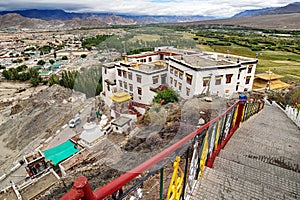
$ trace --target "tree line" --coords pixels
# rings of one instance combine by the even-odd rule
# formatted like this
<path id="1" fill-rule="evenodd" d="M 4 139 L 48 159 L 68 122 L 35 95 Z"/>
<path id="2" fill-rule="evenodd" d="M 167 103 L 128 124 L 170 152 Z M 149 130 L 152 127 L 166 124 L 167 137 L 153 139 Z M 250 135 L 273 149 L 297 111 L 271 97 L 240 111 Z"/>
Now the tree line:
<path id="1" fill-rule="evenodd" d="M 42 80 L 41 76 L 39 74 L 38 70 L 34 68 L 29 68 L 25 65 L 21 65 L 16 68 L 11 68 L 7 70 L 3 70 L 2 75 L 8 80 L 28 81 L 34 86 L 37 86 Z"/>
<path id="2" fill-rule="evenodd" d="M 82 93 L 86 94 L 87 98 L 92 97 L 99 95 L 102 90 L 102 77 L 101 66 L 97 66 L 99 67 L 92 67 L 78 71 L 63 71 L 60 77 L 59 76 L 55 74 L 51 75 L 49 79 L 48 78 L 48 82 L 50 86 L 56 84 L 60 85 L 67 88 L 73 89 L 76 91 L 82 92 Z"/>

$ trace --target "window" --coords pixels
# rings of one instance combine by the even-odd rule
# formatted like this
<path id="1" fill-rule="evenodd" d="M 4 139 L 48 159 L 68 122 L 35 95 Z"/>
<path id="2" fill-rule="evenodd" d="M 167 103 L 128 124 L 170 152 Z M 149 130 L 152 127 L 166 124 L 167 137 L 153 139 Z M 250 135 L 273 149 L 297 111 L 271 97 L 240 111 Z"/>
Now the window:
<path id="1" fill-rule="evenodd" d="M 166 84 L 167 74 L 162 74 L 161 77 L 161 84 Z"/>
<path id="2" fill-rule="evenodd" d="M 154 76 L 152 77 L 153 83 L 154 84 L 158 83 L 159 76 Z"/>
<path id="3" fill-rule="evenodd" d="M 177 80 L 174 80 L 174 86 L 176 89 L 177 85 Z"/>
<path id="4" fill-rule="evenodd" d="M 104 71 L 105 74 L 107 74 L 107 68 L 105 68 Z"/>
<path id="5" fill-rule="evenodd" d="M 246 79 L 245 84 L 249 84 L 250 82 L 251 76 L 247 76 Z"/>
<path id="6" fill-rule="evenodd" d="M 122 76 L 122 70 L 118 69 L 117 72 L 118 70 L 118 76 Z"/>
<path id="7" fill-rule="evenodd" d="M 149 57 L 148 60 L 150 62 L 152 62 L 152 57 Z"/>
<path id="8" fill-rule="evenodd" d="M 192 81 L 192 75 L 186 74 L 186 79 L 187 83 L 191 85 Z"/>
<path id="9" fill-rule="evenodd" d="M 227 74 L 226 77 L 226 83 L 231 83 L 231 81 L 233 74 Z"/>
<path id="10" fill-rule="evenodd" d="M 175 74 L 174 72 L 175 77 L 178 77 L 178 70 L 175 69 Z"/>
<path id="11" fill-rule="evenodd" d="M 181 91 L 182 89 L 182 83 L 178 82 L 178 90 Z"/>
<path id="12" fill-rule="evenodd" d="M 110 86 L 111 85 L 107 84 L 107 90 L 110 91 Z"/>
<path id="13" fill-rule="evenodd" d="M 240 79 L 240 75 L 242 70 L 240 68 L 239 71 L 237 79 Z"/>
<path id="14" fill-rule="evenodd" d="M 142 88 L 140 87 L 138 87 L 138 95 L 142 95 Z"/>
<path id="15" fill-rule="evenodd" d="M 188 88 L 186 88 L 186 95 L 189 96 L 190 94 L 190 89 Z"/>
<path id="16" fill-rule="evenodd" d="M 251 73 L 252 71 L 253 65 L 249 65 L 248 68 L 248 69 L 247 73 Z"/>
<path id="17" fill-rule="evenodd" d="M 133 91 L 133 85 L 131 84 L 129 84 L 129 91 Z"/>
<path id="18" fill-rule="evenodd" d="M 183 77 L 183 72 L 181 71 L 179 71 L 179 77 L 182 81 Z"/>
<path id="19" fill-rule="evenodd" d="M 174 78 L 170 77 L 170 84 L 173 84 L 173 79 Z"/>
<path id="20" fill-rule="evenodd" d="M 216 76 L 215 79 L 215 85 L 221 85 L 222 76 Z"/>
<path id="21" fill-rule="evenodd" d="M 128 79 L 132 80 L 132 72 L 128 72 Z"/>
<path id="22" fill-rule="evenodd" d="M 172 66 L 170 66 L 170 73 L 173 74 L 174 70 Z"/>
<path id="23" fill-rule="evenodd" d="M 127 72 L 125 71 L 123 71 L 123 77 L 126 78 L 127 78 Z"/>
<path id="24" fill-rule="evenodd" d="M 203 77 L 203 87 L 209 86 L 210 78 L 211 77 Z"/>
<path id="25" fill-rule="evenodd" d="M 238 91 L 239 85 L 238 83 L 236 86 L 236 91 Z"/>
<path id="26" fill-rule="evenodd" d="M 123 87 L 123 84 L 121 80 L 119 80 L 119 86 L 122 87 Z"/>
<path id="27" fill-rule="evenodd" d="M 126 81 L 125 83 L 124 81 L 124 89 L 128 90 L 127 89 L 128 87 L 126 86 L 128 86 Z"/>
<path id="28" fill-rule="evenodd" d="M 141 83 L 142 79 L 142 76 L 140 75 L 136 75 L 137 81 L 139 83 Z"/>

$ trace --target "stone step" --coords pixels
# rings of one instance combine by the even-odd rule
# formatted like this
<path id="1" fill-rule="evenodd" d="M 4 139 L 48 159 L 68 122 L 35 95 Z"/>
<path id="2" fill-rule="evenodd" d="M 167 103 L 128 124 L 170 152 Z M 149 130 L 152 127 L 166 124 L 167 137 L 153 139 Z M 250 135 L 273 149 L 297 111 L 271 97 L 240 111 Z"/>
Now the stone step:
<path id="1" fill-rule="evenodd" d="M 281 192 L 283 195 L 287 195 L 293 197 L 300 198 L 300 184 L 296 182 L 291 181 L 287 179 L 282 178 L 272 174 L 264 172 L 254 168 L 234 162 L 220 157 L 216 157 L 214 164 L 214 169 L 217 171 L 221 171 L 229 176 L 236 177 L 236 178 L 245 180 L 249 182 L 251 182 L 258 185 L 260 184 L 273 190 Z"/>
<path id="2" fill-rule="evenodd" d="M 263 145 L 268 147 L 272 149 L 280 150 L 286 153 L 297 154 L 298 156 L 300 152 L 299 148 L 294 148 L 298 146 L 298 140 L 295 138 L 293 141 L 292 138 L 285 139 L 286 141 L 285 140 L 284 142 L 284 138 L 280 138 L 280 140 L 279 140 L 274 136 L 267 138 L 261 136 L 247 135 L 238 134 L 234 134 L 228 143 L 229 146 L 232 143 L 240 142 L 241 143 L 244 145 L 251 146 L 252 144 Z"/>
<path id="3" fill-rule="evenodd" d="M 281 157 L 290 162 L 296 164 L 300 163 L 299 151 L 298 148 L 294 148 L 294 150 L 288 151 L 275 147 L 271 147 L 262 143 L 256 142 L 248 138 L 248 139 L 243 140 L 241 139 L 231 138 L 230 141 L 231 144 L 226 145 L 226 150 L 233 152 L 238 151 L 245 151 L 249 152 L 248 154 L 252 153 L 256 155 L 260 155 L 264 156 L 265 155 L 272 156 L 277 158 Z M 236 145 L 238 144 L 243 144 L 241 145 Z"/>
<path id="4" fill-rule="evenodd" d="M 276 200 L 285 199 L 294 200 L 298 198 L 294 195 L 287 194 L 279 190 L 275 190 L 267 185 L 261 184 L 256 184 L 240 178 L 235 177 L 213 169 L 207 168 L 205 171 L 203 178 L 199 181 L 197 186 L 193 194 L 193 199 L 254 199 L 272 199 Z"/>
<path id="5" fill-rule="evenodd" d="M 250 191 L 242 192 L 231 186 L 220 184 L 210 180 L 207 178 L 202 178 L 198 183 L 197 187 L 195 189 L 191 198 L 193 200 L 199 200 L 204 199 L 202 200 L 213 199 L 226 199 L 230 200 L 232 199 L 241 200 L 239 199 L 247 200 L 262 199 L 260 195 L 255 194 L 251 195 L 250 193 L 253 193 Z"/>
<path id="6" fill-rule="evenodd" d="M 261 161 L 256 158 L 252 158 L 246 157 L 240 154 L 233 153 L 224 149 L 220 152 L 219 157 L 236 162 L 237 163 L 251 167 L 277 176 L 283 178 L 288 179 L 295 182 L 300 183 L 300 173 L 297 173 L 291 170 L 289 170 L 270 164 Z"/>
<path id="7" fill-rule="evenodd" d="M 275 165 L 296 172 L 300 172 L 300 168 L 298 155 L 291 156 L 291 155 L 284 154 L 283 152 L 277 152 L 273 149 L 267 148 L 267 147 L 263 145 L 258 146 L 260 145 L 255 144 L 251 147 L 243 146 L 243 144 L 238 143 L 238 144 L 234 145 L 237 147 L 230 146 L 226 146 L 225 149 L 226 151 L 233 152 L 240 154 L 246 157 L 253 158 L 254 158 L 263 162 Z M 236 146 L 240 146 L 240 148 L 238 147 Z"/>
<path id="8" fill-rule="evenodd" d="M 240 149 L 244 149 L 249 150 L 249 149 L 256 150 L 260 153 L 268 153 L 268 155 L 274 155 L 286 157 L 290 159 L 295 161 L 296 163 L 300 163 L 300 159 L 298 155 L 300 154 L 300 152 L 299 148 L 294 148 L 298 146 L 298 144 L 292 144 L 294 145 L 288 144 L 282 144 L 266 140 L 262 141 L 261 138 L 250 138 L 232 137 L 229 142 L 226 146 L 226 148 L 231 149 L 233 148 L 236 149 L 238 144 Z"/>

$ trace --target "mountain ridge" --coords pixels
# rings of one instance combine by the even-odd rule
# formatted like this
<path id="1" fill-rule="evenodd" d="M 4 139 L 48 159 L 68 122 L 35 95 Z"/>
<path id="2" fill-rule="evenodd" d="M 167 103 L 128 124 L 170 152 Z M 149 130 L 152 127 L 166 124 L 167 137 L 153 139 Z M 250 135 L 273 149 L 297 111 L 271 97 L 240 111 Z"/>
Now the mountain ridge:
<path id="1" fill-rule="evenodd" d="M 28 10 L 21 10 L 5 11 L 1 11 L 0 14 L 1 15 L 12 13 L 16 13 L 24 17 L 31 18 L 35 18 L 44 20 L 48 21 L 55 20 L 63 20 L 61 21 L 70 20 L 76 18 L 82 19 L 97 18 L 107 23 L 110 23 L 104 20 L 109 16 L 113 16 L 120 19 L 124 18 L 122 21 L 128 20 L 128 24 L 133 24 L 137 22 L 142 24 L 155 23 L 172 23 L 176 22 L 197 21 L 201 20 L 216 19 L 213 17 L 198 15 L 185 16 L 171 15 L 137 15 L 125 14 L 103 13 L 92 12 L 90 13 L 81 13 L 67 12 L 60 9 L 48 10 L 30 9 Z M 117 22 L 113 24 L 118 24 Z"/>
<path id="2" fill-rule="evenodd" d="M 300 2 L 294 2 L 292 3 L 285 5 L 287 6 L 279 7 L 269 7 L 260 9 L 246 10 L 236 14 L 231 18 L 248 17 L 252 16 L 269 15 L 288 14 L 295 13 L 300 13 Z"/>

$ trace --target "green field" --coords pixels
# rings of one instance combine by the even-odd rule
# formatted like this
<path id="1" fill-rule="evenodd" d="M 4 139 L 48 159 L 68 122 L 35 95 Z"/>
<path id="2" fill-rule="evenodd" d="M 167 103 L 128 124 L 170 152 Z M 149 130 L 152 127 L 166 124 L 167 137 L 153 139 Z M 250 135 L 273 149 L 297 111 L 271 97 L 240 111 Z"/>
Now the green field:
<path id="1" fill-rule="evenodd" d="M 270 49 L 263 48 L 263 50 L 256 51 L 252 50 L 252 47 L 246 47 L 250 45 L 245 43 L 242 45 L 238 45 L 234 43 L 227 44 L 223 45 L 213 45 L 216 43 L 220 42 L 220 36 L 215 31 L 212 37 L 210 32 L 206 38 L 203 33 L 199 36 L 193 36 L 198 43 L 197 47 L 204 51 L 213 51 L 223 53 L 230 52 L 228 53 L 249 57 L 255 57 L 258 53 L 258 63 L 256 73 L 261 73 L 270 70 L 274 73 L 285 76 L 281 80 L 289 83 L 293 83 L 300 84 L 300 54 L 296 47 L 293 51 L 295 52 L 289 52 L 290 50 L 288 45 L 285 45 L 284 49 L 282 48 L 276 50 L 276 41 L 288 40 L 289 39 L 275 38 L 270 38 L 270 43 L 273 43 L 275 46 Z M 251 41 L 251 37 L 247 34 L 246 39 L 242 39 L 243 36 L 234 36 L 237 38 L 241 38 L 240 41 L 244 40 Z M 256 46 L 262 45 L 260 43 L 256 43 Z M 268 42 L 266 38 L 264 38 L 264 42 Z M 298 36 L 295 41 L 299 41 Z M 252 37 L 257 38 L 257 35 Z M 227 39 L 221 39 L 223 41 Z"/>

